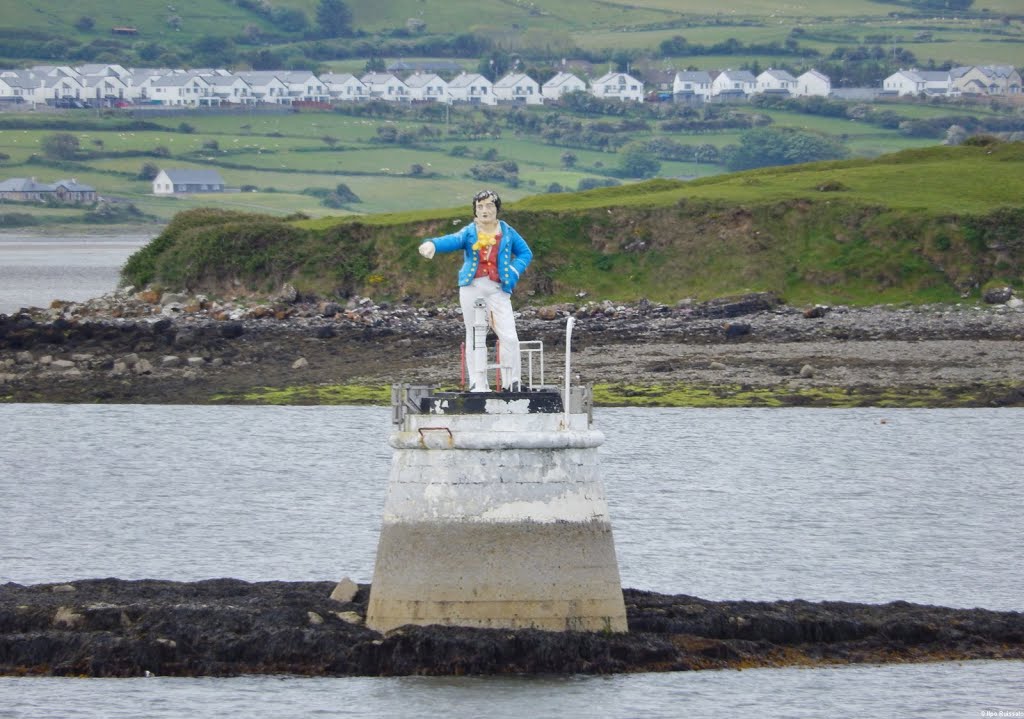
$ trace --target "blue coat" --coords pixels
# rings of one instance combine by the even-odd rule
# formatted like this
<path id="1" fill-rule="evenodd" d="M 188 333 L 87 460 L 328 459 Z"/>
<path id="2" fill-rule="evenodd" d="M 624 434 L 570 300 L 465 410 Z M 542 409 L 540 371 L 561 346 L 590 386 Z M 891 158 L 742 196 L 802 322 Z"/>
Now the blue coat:
<path id="1" fill-rule="evenodd" d="M 502 291 L 511 294 L 520 277 L 532 260 L 532 252 L 526 242 L 515 229 L 503 221 L 498 220 L 501 236 L 498 246 L 497 265 Z M 475 223 L 471 222 L 457 232 L 428 240 L 434 244 L 436 252 L 447 253 L 463 249 L 465 257 L 464 262 L 458 274 L 458 283 L 459 287 L 471 284 L 475 277 L 479 261 L 479 251 L 471 249 L 477 240 L 477 231 Z"/>

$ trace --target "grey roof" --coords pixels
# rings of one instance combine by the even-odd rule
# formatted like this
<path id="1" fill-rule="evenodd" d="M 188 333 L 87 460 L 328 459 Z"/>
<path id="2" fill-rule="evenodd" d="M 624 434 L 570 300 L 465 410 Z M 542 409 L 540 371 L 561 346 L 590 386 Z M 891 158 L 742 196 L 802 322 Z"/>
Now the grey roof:
<path id="1" fill-rule="evenodd" d="M 224 181 L 220 174 L 216 171 L 212 170 L 198 169 L 164 169 L 163 171 L 174 184 L 185 184 L 192 185 L 196 184 L 217 185 L 223 185 Z"/>
<path id="2" fill-rule="evenodd" d="M 710 73 L 706 71 L 682 71 L 676 73 L 676 80 L 683 82 L 710 83 L 711 79 Z"/>
<path id="3" fill-rule="evenodd" d="M 366 85 L 383 85 L 395 80 L 404 84 L 403 81 L 392 73 L 381 73 L 371 72 L 364 75 L 359 79 Z"/>
<path id="4" fill-rule="evenodd" d="M 719 74 L 725 76 L 735 81 L 749 82 L 756 83 L 756 79 L 750 71 L 742 70 L 726 70 Z"/>
<path id="5" fill-rule="evenodd" d="M 559 87 L 574 80 L 578 83 L 586 84 L 581 79 L 572 73 L 560 72 L 544 83 L 544 87 L 549 88 Z"/>
<path id="6" fill-rule="evenodd" d="M 405 79 L 406 85 L 411 88 L 421 88 L 436 82 L 443 83 L 444 81 L 436 74 L 431 73 L 429 74 L 414 74 Z"/>
<path id="7" fill-rule="evenodd" d="M 212 76 L 204 76 L 204 79 L 213 87 L 229 87 L 240 81 L 247 86 L 250 84 L 243 78 L 235 76 L 228 76 L 214 75 Z"/>
<path id="8" fill-rule="evenodd" d="M 53 192 L 62 186 L 69 191 L 78 192 L 91 192 L 95 191 L 93 187 L 80 183 L 73 179 L 69 180 L 59 180 L 53 183 L 41 183 L 32 178 L 11 178 L 0 182 L 0 192 Z"/>
<path id="9" fill-rule="evenodd" d="M 448 84 L 449 88 L 459 88 L 472 86 L 472 85 L 481 81 L 489 85 L 493 84 L 485 77 L 477 73 L 464 73 L 452 79 Z"/>
<path id="10" fill-rule="evenodd" d="M 1005 78 L 1011 76 L 1015 71 L 1015 67 L 1008 65 L 986 65 L 978 67 L 982 72 L 991 77 L 998 77 Z"/>
<path id="11" fill-rule="evenodd" d="M 266 84 L 275 80 L 282 84 L 286 84 L 281 79 L 278 72 L 273 71 L 242 71 L 235 74 L 244 79 L 252 85 Z"/>
<path id="12" fill-rule="evenodd" d="M 319 77 L 322 81 L 328 84 L 343 84 L 352 80 L 362 83 L 362 81 L 354 75 L 350 73 L 325 73 Z"/>
<path id="13" fill-rule="evenodd" d="M 166 86 L 171 87 L 188 85 L 196 80 L 209 85 L 208 79 L 202 76 L 178 75 L 168 75 L 166 76 L 161 76 L 151 84 L 155 87 Z"/>
<path id="14" fill-rule="evenodd" d="M 66 189 L 73 192 L 92 192 L 96 190 L 91 186 L 81 183 L 74 179 L 64 179 L 52 183 L 52 187 L 55 189 L 58 187 L 62 186 Z"/>
<path id="15" fill-rule="evenodd" d="M 495 88 L 515 87 L 517 85 L 524 82 L 529 85 L 530 84 L 537 85 L 536 81 L 535 81 L 527 75 L 523 73 L 510 73 L 494 83 Z"/>

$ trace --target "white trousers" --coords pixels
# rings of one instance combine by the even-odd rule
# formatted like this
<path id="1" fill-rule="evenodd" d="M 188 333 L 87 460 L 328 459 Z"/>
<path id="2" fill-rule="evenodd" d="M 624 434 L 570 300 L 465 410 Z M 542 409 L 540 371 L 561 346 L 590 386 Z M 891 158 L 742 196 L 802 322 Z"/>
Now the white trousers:
<path id="1" fill-rule="evenodd" d="M 518 386 L 521 380 L 521 363 L 519 343 L 510 295 L 502 290 L 500 284 L 485 277 L 478 277 L 468 286 L 460 287 L 460 302 L 466 330 L 465 358 L 467 378 L 471 391 L 485 391 L 489 388 L 486 365 L 478 368 L 473 347 L 473 331 L 475 312 L 474 302 L 479 298 L 485 301 L 490 321 L 500 344 L 500 358 L 501 384 L 503 389 L 510 389 L 514 383 Z"/>

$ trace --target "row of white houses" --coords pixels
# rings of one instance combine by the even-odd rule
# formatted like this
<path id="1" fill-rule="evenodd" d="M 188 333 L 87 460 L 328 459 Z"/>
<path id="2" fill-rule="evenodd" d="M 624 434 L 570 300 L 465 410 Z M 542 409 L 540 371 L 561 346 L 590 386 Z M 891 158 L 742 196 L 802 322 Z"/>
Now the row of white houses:
<path id="1" fill-rule="evenodd" d="M 290 104 L 304 102 L 325 103 L 368 100 L 420 102 L 533 105 L 560 98 L 568 92 L 587 92 L 599 98 L 641 102 L 645 99 L 645 83 L 627 73 L 609 72 L 589 83 L 571 73 L 561 71 L 542 85 L 525 73 L 511 72 L 493 83 L 481 74 L 464 72 L 447 81 L 432 72 L 416 72 L 403 79 L 391 72 L 367 73 L 360 77 L 344 73 L 316 74 L 310 71 L 230 71 L 222 69 L 175 70 L 169 69 L 128 69 L 116 64 L 79 66 L 38 66 L 23 70 L 0 70 L 0 100 L 42 104 L 68 100 L 194 107 L 227 104 Z M 674 100 L 707 101 L 746 98 L 756 94 L 776 94 L 790 96 L 829 96 L 832 91 L 829 77 L 813 69 L 795 77 L 785 70 L 769 69 L 755 76 L 747 70 L 676 72 L 671 89 Z M 1021 75 L 1011 66 L 960 67 L 945 73 L 902 70 L 885 79 L 882 92 L 900 95 L 1013 95 L 1021 93 Z"/>
<path id="2" fill-rule="evenodd" d="M 992 96 L 1012 96 L 1022 94 L 1022 75 L 1014 67 L 1006 65 L 992 65 L 988 66 L 967 66 L 957 67 L 947 71 L 923 71 L 915 69 L 900 70 L 885 79 L 883 85 L 883 91 L 901 96 L 914 95 L 955 97 L 965 95 Z"/>
<path id="3" fill-rule="evenodd" d="M 539 104 L 546 99 L 556 99 L 570 90 L 589 91 L 600 97 L 643 101 L 644 87 L 642 82 L 625 73 L 608 73 L 588 84 L 570 73 L 560 73 L 542 87 L 525 73 L 511 73 L 493 83 L 481 74 L 464 72 L 447 81 L 432 73 L 415 73 L 403 79 L 390 72 L 365 74 L 361 77 L 343 73 L 316 74 L 310 71 L 230 71 L 219 69 L 178 70 L 168 69 L 128 69 L 116 64 L 80 66 L 38 66 L 23 70 L 0 70 L 0 98 L 29 103 L 51 103 L 64 99 L 110 103 L 122 102 L 174 106 L 199 106 L 260 103 L 289 104 L 300 102 L 328 103 L 341 101 L 378 100 L 402 102 L 464 102 L 491 105 L 502 103 Z"/>

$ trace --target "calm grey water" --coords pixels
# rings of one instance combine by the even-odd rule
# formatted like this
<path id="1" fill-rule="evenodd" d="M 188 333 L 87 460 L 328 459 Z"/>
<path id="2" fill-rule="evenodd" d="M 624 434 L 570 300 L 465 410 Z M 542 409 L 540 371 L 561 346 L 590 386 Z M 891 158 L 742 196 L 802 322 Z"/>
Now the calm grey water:
<path id="1" fill-rule="evenodd" d="M 597 426 L 607 434 L 602 460 L 624 585 L 722 599 L 806 598 L 880 602 L 898 598 L 954 606 L 1024 610 L 1024 582 L 1019 566 L 1024 540 L 1022 466 L 1024 415 L 1021 410 L 604 410 L 596 411 Z M 0 405 L 0 582 L 36 583 L 106 576 L 187 580 L 226 576 L 251 580 L 370 579 L 389 463 L 388 410 L 374 408 Z M 1024 662 L 965 663 L 552 678 L 292 678 L 87 680 L 0 678 L 0 717 L 303 717 L 739 717 L 942 717 L 1024 716 Z M 37 238 L 0 235 L 0 314 L 60 298 L 81 301 L 113 290 L 120 266 L 148 237 Z"/>
<path id="2" fill-rule="evenodd" d="M 24 306 L 48 307 L 53 299 L 80 301 L 98 297 L 113 290 L 117 286 L 120 268 L 129 255 L 149 241 L 152 236 L 130 235 L 107 236 L 103 235 L 54 237 L 0 233 L 0 314 L 12 314 Z"/>
<path id="3" fill-rule="evenodd" d="M 954 606 L 1024 610 L 1022 446 L 1024 415 L 1021 410 L 597 409 L 594 422 L 606 435 L 602 464 L 624 585 L 711 598 L 797 598 L 880 602 L 898 599 Z M 36 583 L 106 576 L 191 580 L 205 578 L 370 580 L 388 471 L 387 408 L 0 405 L 0 582 Z M 134 680 L 0 679 L 0 717 L 212 716 L 233 713 L 260 716 L 646 716 L 862 716 L 981 717 L 985 711 L 1024 711 L 1024 663 L 979 663 L 771 670 L 596 678 L 342 679 L 320 680 L 268 677 L 221 680 L 140 679 Z"/>

